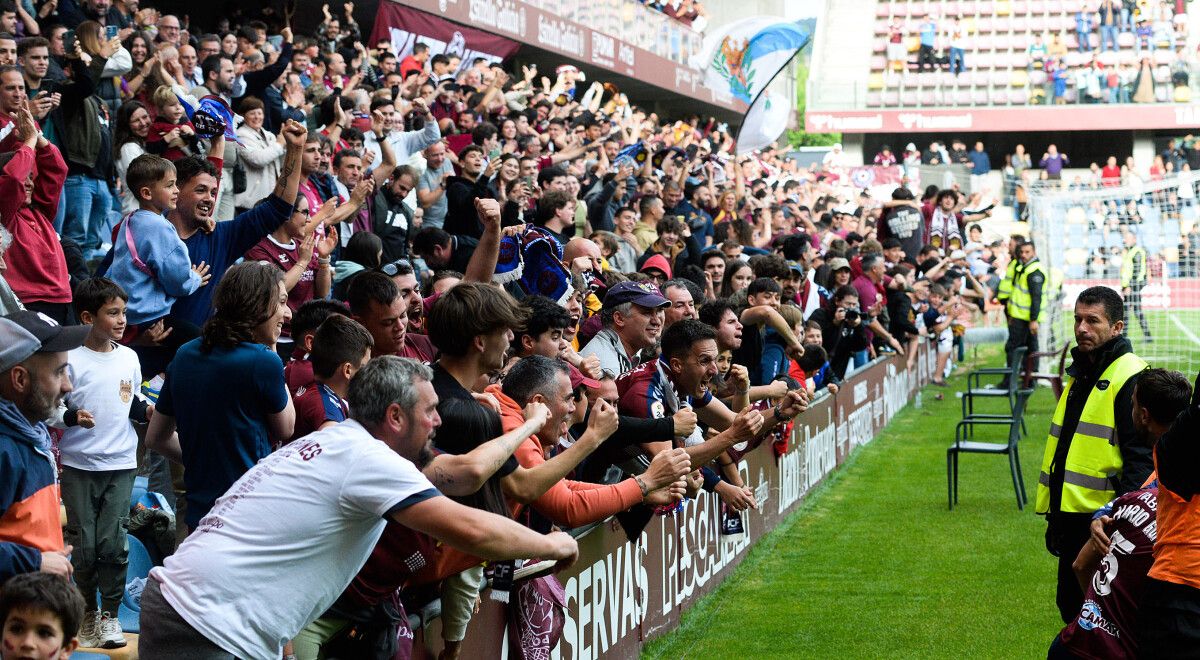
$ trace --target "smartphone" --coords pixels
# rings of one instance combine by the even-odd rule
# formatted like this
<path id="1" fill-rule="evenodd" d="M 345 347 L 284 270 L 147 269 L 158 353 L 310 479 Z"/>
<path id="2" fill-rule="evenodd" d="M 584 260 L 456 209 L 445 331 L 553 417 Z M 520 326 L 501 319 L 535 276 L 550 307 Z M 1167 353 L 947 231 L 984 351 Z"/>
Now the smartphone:
<path id="1" fill-rule="evenodd" d="M 65 52 L 70 54 L 75 52 L 77 45 L 77 38 L 75 29 L 70 29 L 63 33 L 63 41 Z"/>
<path id="2" fill-rule="evenodd" d="M 493 160 L 500 156 L 501 152 L 500 148 L 497 147 L 490 150 L 488 154 L 488 159 Z"/>
<path id="3" fill-rule="evenodd" d="M 112 40 L 118 36 L 119 30 L 117 26 L 113 25 L 107 25 L 105 28 L 105 36 L 106 40 Z"/>

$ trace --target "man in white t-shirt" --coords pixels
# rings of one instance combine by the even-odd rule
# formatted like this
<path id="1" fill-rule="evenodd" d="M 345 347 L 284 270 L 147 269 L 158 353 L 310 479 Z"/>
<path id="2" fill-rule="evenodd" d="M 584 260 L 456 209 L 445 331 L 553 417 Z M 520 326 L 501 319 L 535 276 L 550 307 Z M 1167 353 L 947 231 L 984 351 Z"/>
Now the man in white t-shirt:
<path id="1" fill-rule="evenodd" d="M 140 657 L 188 659 L 279 658 L 286 643 L 308 623 L 324 613 L 367 560 L 388 519 L 430 535 L 464 552 L 490 560 L 542 557 L 572 562 L 578 553 L 574 539 L 563 533 L 541 535 L 508 519 L 461 505 L 443 496 L 416 468 L 432 457 L 430 437 L 440 423 L 430 369 L 413 360 L 385 355 L 370 362 L 351 381 L 348 393 L 352 419 L 300 439 L 265 458 L 233 485 L 163 567 L 153 569 L 142 598 L 142 617 L 147 623 L 140 640 Z"/>

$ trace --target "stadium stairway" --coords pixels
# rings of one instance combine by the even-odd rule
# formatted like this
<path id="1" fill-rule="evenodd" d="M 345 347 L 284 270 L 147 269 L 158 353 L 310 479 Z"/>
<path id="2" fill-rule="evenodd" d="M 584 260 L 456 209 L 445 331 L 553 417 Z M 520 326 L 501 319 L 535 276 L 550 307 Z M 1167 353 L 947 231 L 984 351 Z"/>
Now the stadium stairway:
<path id="1" fill-rule="evenodd" d="M 817 32 L 813 46 L 814 60 L 811 65 L 808 89 L 808 102 L 811 107 L 835 106 L 844 107 L 863 107 L 865 103 L 866 84 L 870 70 L 872 50 L 872 38 L 864 38 L 864 25 L 869 25 L 876 10 L 877 0 L 827 0 L 824 14 L 817 24 Z"/>

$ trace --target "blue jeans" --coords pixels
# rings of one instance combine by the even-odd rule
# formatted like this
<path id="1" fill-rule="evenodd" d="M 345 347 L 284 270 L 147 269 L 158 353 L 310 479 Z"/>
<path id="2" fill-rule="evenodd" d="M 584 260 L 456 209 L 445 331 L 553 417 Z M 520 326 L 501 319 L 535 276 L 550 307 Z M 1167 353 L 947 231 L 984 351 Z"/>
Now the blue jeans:
<path id="1" fill-rule="evenodd" d="M 957 74 L 965 71 L 964 56 L 964 48 L 949 48 L 949 66 L 951 73 Z"/>
<path id="2" fill-rule="evenodd" d="M 1091 52 L 1092 49 L 1090 43 L 1090 36 L 1088 32 L 1081 31 L 1077 31 L 1077 38 L 1079 51 L 1085 53 Z"/>
<path id="3" fill-rule="evenodd" d="M 112 201 L 112 196 L 107 182 L 82 175 L 71 175 L 66 178 L 65 189 L 65 200 L 67 208 L 63 226 L 63 236 L 78 243 L 86 258 L 92 256 L 108 238 L 102 234 L 108 228 Z"/>
<path id="4" fill-rule="evenodd" d="M 1116 26 L 1110 25 L 1102 25 L 1100 28 L 1101 39 L 1100 44 L 1100 48 L 1102 52 L 1110 50 L 1114 52 L 1118 50 L 1117 41 L 1118 30 Z"/>

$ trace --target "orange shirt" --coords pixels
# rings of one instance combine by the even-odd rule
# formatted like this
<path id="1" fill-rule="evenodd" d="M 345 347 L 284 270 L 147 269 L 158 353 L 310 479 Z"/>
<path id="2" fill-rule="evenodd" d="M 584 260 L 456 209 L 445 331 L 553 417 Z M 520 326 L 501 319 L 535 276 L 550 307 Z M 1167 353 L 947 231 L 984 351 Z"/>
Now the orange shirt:
<path id="1" fill-rule="evenodd" d="M 556 524 L 570 528 L 596 522 L 636 505 L 642 501 L 641 491 L 635 480 L 631 478 L 614 485 L 596 484 L 565 479 L 559 481 L 532 503 L 533 508 Z M 503 393 L 500 385 L 490 385 L 485 391 L 495 396 L 500 403 L 503 429 L 506 433 L 522 425 L 525 421 L 520 406 L 512 399 Z M 538 436 L 531 436 L 522 443 L 513 455 L 524 469 L 533 469 L 547 461 Z M 514 517 L 523 509 L 524 505 L 509 502 Z"/>
<path id="2" fill-rule="evenodd" d="M 1157 514 L 1157 540 L 1154 546 L 1154 562 L 1148 574 L 1155 579 L 1200 589 L 1200 533 L 1200 497 L 1193 497 L 1191 501 L 1185 500 L 1169 490 L 1160 481 Z M 1155 461 L 1157 467 L 1157 450 L 1155 450 Z"/>

